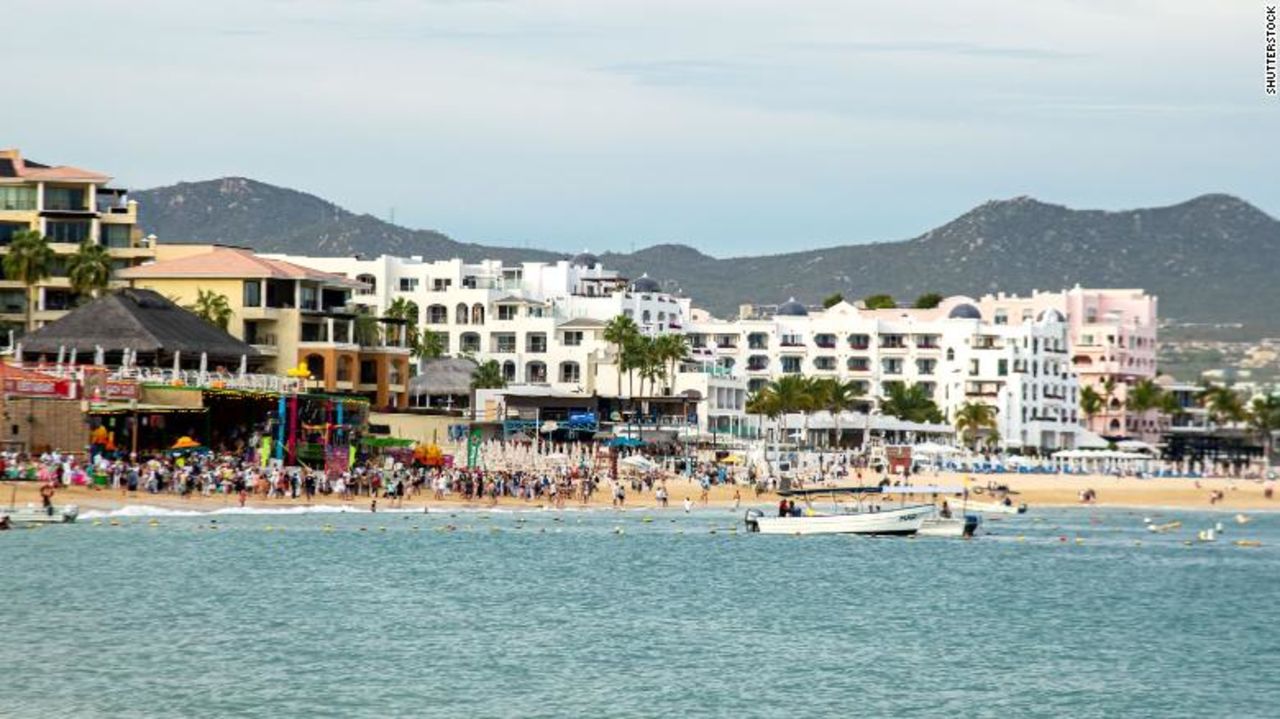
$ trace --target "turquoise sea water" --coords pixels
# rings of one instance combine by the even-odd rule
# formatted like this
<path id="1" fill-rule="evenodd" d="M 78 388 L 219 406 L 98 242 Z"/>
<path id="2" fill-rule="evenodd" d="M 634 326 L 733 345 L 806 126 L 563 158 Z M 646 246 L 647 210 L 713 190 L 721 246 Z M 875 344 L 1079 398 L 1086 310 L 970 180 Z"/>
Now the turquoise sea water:
<path id="1" fill-rule="evenodd" d="M 737 512 L 628 511 L 250 516 L 127 518 L 0 534 L 5 576 L 0 582 L 0 715 L 16 717 L 439 716 L 815 716 L 1272 717 L 1280 715 L 1280 515 L 1258 515 L 1242 528 L 1227 514 L 1169 512 L 1186 523 L 1179 533 L 1155 536 L 1142 529 L 1143 512 L 1077 510 L 1044 511 L 985 525 L 993 534 L 974 541 L 761 536 L 727 531 L 741 522 Z M 1183 546 L 1182 541 L 1221 520 L 1227 530 L 1217 543 Z M 1262 539 L 1261 549 L 1232 546 L 1240 538 Z"/>

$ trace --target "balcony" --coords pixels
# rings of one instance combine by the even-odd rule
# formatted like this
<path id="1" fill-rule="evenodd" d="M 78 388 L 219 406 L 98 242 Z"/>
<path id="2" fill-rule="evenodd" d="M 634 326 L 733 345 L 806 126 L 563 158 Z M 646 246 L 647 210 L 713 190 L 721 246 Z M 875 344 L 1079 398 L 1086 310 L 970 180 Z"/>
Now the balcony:
<path id="1" fill-rule="evenodd" d="M 965 392 L 966 396 L 977 397 L 997 397 L 1002 387 L 1002 383 L 996 382 L 965 382 Z"/>
<path id="2" fill-rule="evenodd" d="M 998 337 L 988 336 L 978 336 L 973 339 L 971 346 L 975 349 L 980 350 L 992 350 L 1003 349 L 1004 345 Z"/>

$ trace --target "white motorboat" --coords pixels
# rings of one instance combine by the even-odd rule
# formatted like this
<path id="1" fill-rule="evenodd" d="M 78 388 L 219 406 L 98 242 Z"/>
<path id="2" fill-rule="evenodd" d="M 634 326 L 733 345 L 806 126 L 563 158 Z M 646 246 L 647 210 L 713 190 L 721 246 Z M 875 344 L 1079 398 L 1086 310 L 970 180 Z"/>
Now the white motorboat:
<path id="1" fill-rule="evenodd" d="M 802 489 L 779 492 L 786 498 L 802 498 L 808 506 L 803 510 L 781 516 L 771 516 L 757 509 L 747 510 L 744 518 L 748 530 L 764 534 L 810 535 L 815 534 L 852 534 L 900 536 L 917 534 L 925 520 L 935 512 L 931 504 L 921 504 L 883 507 L 863 504 L 862 496 L 879 493 L 879 487 L 839 487 L 834 488 Z M 831 512 L 820 512 L 813 509 L 811 499 L 819 495 L 830 495 L 834 506 Z M 860 499 L 855 505 L 838 503 L 836 497 L 854 495 Z"/>
<path id="2" fill-rule="evenodd" d="M 24 507 L 12 507 L 0 509 L 0 517 L 6 517 L 10 526 L 32 526 L 46 524 L 58 524 L 74 522 L 78 515 L 78 507 L 74 505 L 53 506 L 48 509 L 32 504 L 28 504 Z"/>
<path id="3" fill-rule="evenodd" d="M 941 510 L 935 508 L 934 514 L 924 520 L 918 534 L 922 536 L 950 538 L 972 538 L 981 524 L 981 515 L 973 513 L 963 512 L 952 514 L 950 509 L 945 516 Z"/>

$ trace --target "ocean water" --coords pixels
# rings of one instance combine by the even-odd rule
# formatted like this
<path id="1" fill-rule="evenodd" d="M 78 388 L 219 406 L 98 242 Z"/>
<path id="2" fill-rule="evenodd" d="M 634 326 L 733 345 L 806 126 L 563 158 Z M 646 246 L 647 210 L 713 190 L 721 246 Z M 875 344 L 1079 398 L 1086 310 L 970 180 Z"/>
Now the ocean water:
<path id="1" fill-rule="evenodd" d="M 735 530 L 742 518 L 732 511 L 630 511 L 253 514 L 148 517 L 136 510 L 113 516 L 92 513 L 76 525 L 0 533 L 0 715 L 8 717 L 389 717 L 895 716 L 942 717 L 1274 717 L 1280 715 L 1280 515 L 1256 514 L 1247 526 L 1222 513 L 1047 510 L 989 523 L 979 540 L 762 537 Z M 1181 532 L 1157 536 L 1143 530 L 1143 516 L 1184 521 Z M 1182 543 L 1218 521 L 1226 530 L 1216 543 Z M 1234 546 L 1236 539 L 1262 540 L 1257 549 Z"/>

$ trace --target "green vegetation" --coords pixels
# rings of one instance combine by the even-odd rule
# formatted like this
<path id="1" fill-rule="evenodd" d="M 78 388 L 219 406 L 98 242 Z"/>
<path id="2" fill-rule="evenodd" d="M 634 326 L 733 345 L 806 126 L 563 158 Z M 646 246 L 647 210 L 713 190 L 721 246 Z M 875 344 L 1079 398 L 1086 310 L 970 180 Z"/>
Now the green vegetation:
<path id="1" fill-rule="evenodd" d="M 896 302 L 890 294 L 874 294 L 864 298 L 864 304 L 867 309 L 877 310 L 878 309 L 893 309 L 897 307 Z"/>
<path id="2" fill-rule="evenodd" d="M 15 233 L 8 247 L 8 251 L 4 258 L 4 274 L 7 279 L 21 282 L 25 287 L 25 316 L 24 326 L 27 332 L 33 329 L 32 313 L 33 309 L 32 292 L 34 285 L 51 275 L 55 260 L 55 254 L 47 238 L 37 232 L 29 230 L 23 230 Z"/>
<path id="3" fill-rule="evenodd" d="M 233 314 L 226 296 L 211 290 L 199 289 L 195 303 L 186 308 L 201 318 L 225 331 L 228 327 Z"/>
<path id="4" fill-rule="evenodd" d="M 944 298 L 941 294 L 934 292 L 921 294 L 913 303 L 913 307 L 917 309 L 932 309 L 938 307 Z"/>

